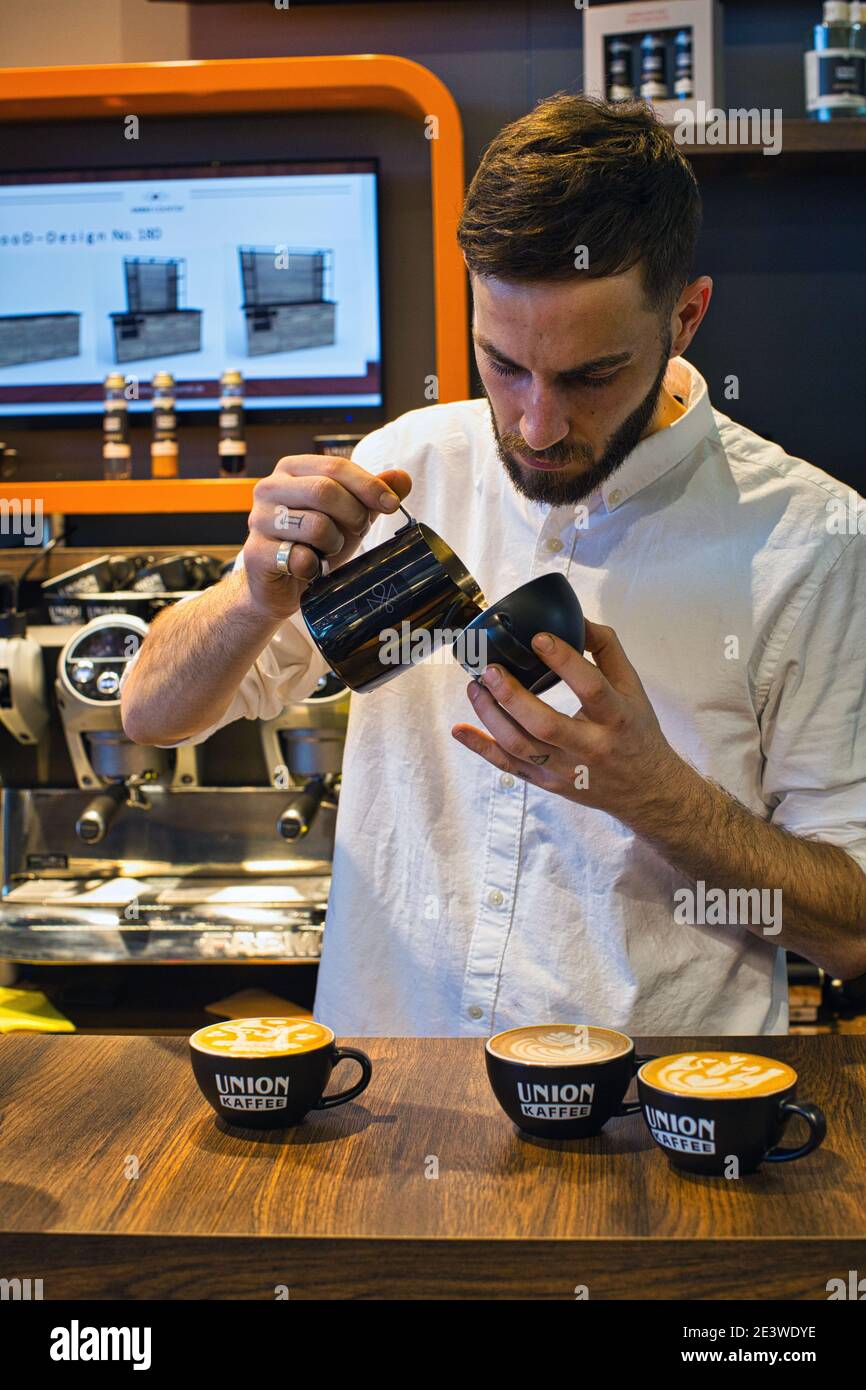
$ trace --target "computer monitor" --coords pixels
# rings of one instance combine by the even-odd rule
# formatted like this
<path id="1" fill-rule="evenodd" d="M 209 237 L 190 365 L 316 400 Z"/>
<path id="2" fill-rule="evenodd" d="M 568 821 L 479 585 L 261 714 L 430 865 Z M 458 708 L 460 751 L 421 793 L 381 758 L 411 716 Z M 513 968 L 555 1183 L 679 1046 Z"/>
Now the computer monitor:
<path id="1" fill-rule="evenodd" d="M 165 370 L 175 375 L 178 411 L 206 412 L 218 409 L 221 373 L 230 367 L 243 373 L 247 407 L 259 418 L 278 418 L 279 414 L 374 410 L 383 405 L 376 160 L 316 162 L 215 164 L 0 174 L 0 415 L 47 425 L 100 413 L 105 376 L 119 372 L 127 381 L 130 414 L 150 409 L 152 374 Z"/>

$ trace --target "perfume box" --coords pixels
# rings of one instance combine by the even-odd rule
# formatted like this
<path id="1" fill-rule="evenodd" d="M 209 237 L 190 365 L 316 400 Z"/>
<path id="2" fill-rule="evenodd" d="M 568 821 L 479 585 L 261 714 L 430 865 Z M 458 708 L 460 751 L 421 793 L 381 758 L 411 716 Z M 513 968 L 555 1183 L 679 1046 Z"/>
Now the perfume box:
<path id="1" fill-rule="evenodd" d="M 724 54 L 722 5 L 716 0 L 667 0 L 667 4 L 646 0 L 638 0 L 634 3 L 603 4 L 589 3 L 584 12 L 584 93 L 616 101 L 642 97 L 653 106 L 661 120 L 668 125 L 690 113 L 693 120 L 703 121 L 710 110 L 724 107 Z"/>

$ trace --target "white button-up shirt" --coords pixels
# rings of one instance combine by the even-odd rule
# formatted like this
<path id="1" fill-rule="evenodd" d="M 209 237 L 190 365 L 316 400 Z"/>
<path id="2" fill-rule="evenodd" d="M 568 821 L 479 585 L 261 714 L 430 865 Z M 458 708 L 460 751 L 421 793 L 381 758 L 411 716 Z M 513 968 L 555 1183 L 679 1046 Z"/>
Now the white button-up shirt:
<path id="1" fill-rule="evenodd" d="M 703 377 L 678 358 L 667 380 L 688 408 L 675 423 L 645 439 L 584 507 L 543 507 L 516 494 L 498 457 L 485 398 L 413 410 L 363 439 L 354 460 L 371 471 L 400 466 L 414 478 L 407 509 L 444 537 L 474 575 L 490 603 L 539 574 L 559 570 L 573 586 L 589 619 L 614 627 L 675 750 L 759 817 L 804 837 L 842 846 L 866 869 L 866 543 L 856 529 L 856 497 L 828 476 L 712 410 Z M 343 1035 L 481 1035 L 532 1022 L 587 1022 L 639 1034 L 784 1033 L 788 1019 L 785 952 L 744 925 L 684 924 L 675 893 L 694 886 L 620 821 L 503 774 L 451 738 L 453 723 L 475 722 L 463 669 L 440 653 L 370 693 L 353 695 L 315 1016 Z M 220 726 L 239 716 L 273 718 L 289 701 L 307 696 L 325 667 L 298 615 L 283 625 L 243 681 Z M 377 520 L 364 540 L 368 549 L 405 523 L 401 514 Z M 562 682 L 543 699 L 562 712 L 575 713 L 577 699 Z"/>

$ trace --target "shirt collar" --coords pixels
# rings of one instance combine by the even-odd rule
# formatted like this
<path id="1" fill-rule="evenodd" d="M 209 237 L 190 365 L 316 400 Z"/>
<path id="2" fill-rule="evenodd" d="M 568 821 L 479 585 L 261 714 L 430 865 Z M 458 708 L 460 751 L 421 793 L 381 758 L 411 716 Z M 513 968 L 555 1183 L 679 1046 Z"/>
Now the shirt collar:
<path id="1" fill-rule="evenodd" d="M 687 457 L 715 426 L 707 385 L 700 373 L 683 358 L 674 358 L 670 363 L 665 383 L 668 389 L 681 397 L 686 407 L 685 413 L 672 424 L 641 440 L 619 468 L 602 486 L 601 493 L 608 514 L 617 509 Z"/>

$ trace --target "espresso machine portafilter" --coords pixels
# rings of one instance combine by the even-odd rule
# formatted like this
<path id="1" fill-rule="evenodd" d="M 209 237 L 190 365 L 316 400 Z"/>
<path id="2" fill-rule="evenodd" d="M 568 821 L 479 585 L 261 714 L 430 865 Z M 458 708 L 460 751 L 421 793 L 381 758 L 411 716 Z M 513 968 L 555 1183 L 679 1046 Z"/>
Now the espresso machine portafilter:
<path id="1" fill-rule="evenodd" d="M 17 609 L 17 580 L 5 571 L 0 573 L 0 723 L 22 745 L 40 743 L 50 720 L 45 690 L 42 653 L 38 644 L 27 635 L 26 615 Z"/>
<path id="2" fill-rule="evenodd" d="M 337 806 L 350 693 L 331 672 L 322 677 L 316 690 L 305 700 L 289 706 L 276 718 L 262 723 L 262 747 L 271 785 L 289 791 L 289 799 L 277 822 L 277 831 L 283 839 L 291 841 L 307 836 L 321 805 Z"/>
<path id="3" fill-rule="evenodd" d="M 120 690 L 124 669 L 136 654 L 147 632 L 147 624 L 135 615 L 119 613 L 97 617 L 78 630 L 62 650 L 57 666 L 56 698 L 78 787 L 95 793 L 76 822 L 76 835 L 88 845 L 102 842 L 121 807 L 148 811 L 150 804 L 143 789 L 148 783 L 196 785 L 195 749 L 191 746 L 174 751 L 132 743 L 123 732 L 120 709 Z"/>

